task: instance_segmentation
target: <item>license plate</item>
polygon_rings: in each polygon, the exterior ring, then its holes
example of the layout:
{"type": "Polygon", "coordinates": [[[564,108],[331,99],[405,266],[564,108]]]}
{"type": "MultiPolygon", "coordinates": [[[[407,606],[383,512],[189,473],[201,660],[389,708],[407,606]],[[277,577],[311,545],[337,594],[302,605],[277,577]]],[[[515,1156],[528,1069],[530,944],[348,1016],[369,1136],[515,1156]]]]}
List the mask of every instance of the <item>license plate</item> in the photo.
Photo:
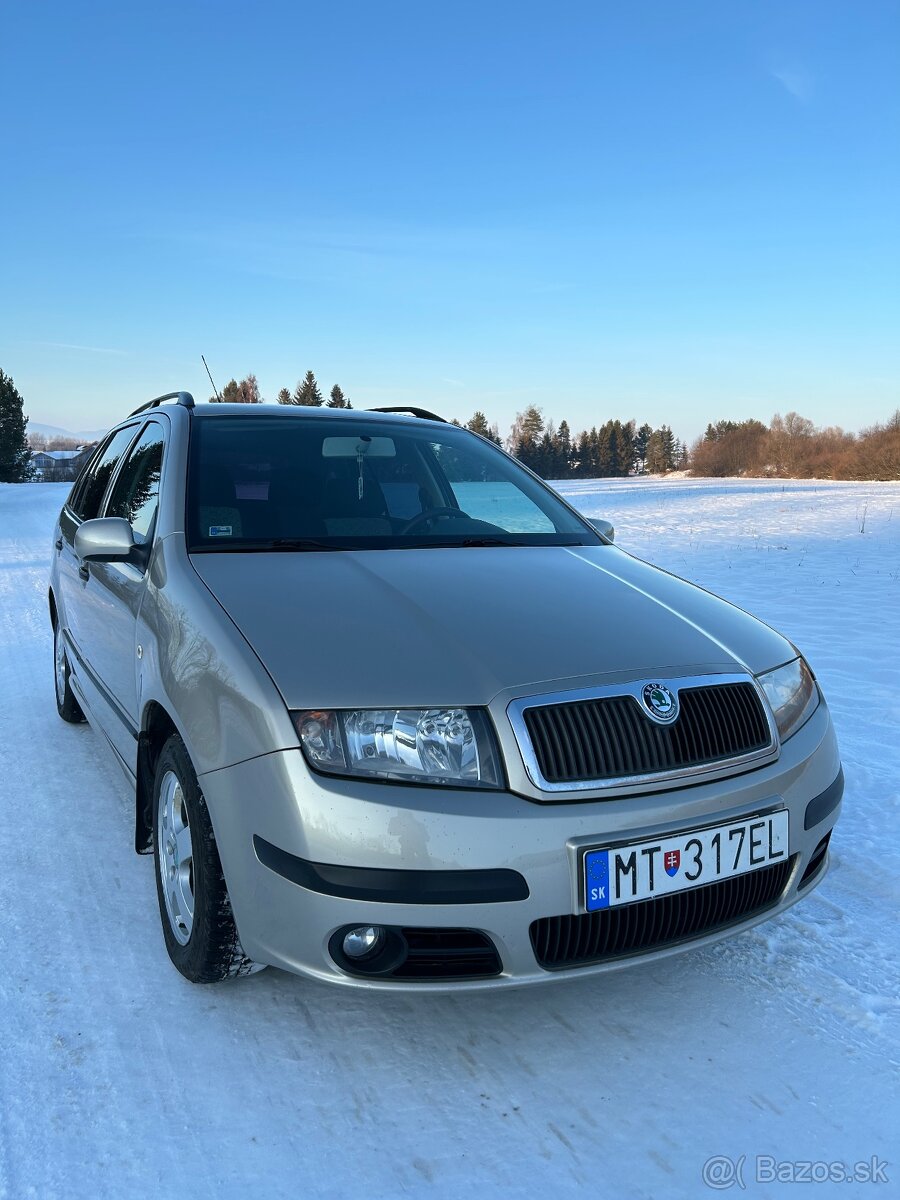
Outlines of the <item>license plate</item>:
{"type": "Polygon", "coordinates": [[[726,824],[681,833],[648,841],[601,849],[586,850],[583,857],[585,911],[594,911],[653,898],[703,885],[758,869],[783,860],[788,856],[788,812],[781,810],[764,815],[752,816],[726,824]]]}

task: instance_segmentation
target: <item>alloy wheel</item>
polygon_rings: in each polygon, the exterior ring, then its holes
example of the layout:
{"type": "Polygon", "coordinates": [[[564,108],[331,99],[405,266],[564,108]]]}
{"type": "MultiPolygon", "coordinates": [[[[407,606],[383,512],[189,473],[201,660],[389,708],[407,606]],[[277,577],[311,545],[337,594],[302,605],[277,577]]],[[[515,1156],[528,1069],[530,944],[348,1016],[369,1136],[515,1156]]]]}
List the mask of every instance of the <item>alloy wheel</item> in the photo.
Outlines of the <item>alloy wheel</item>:
{"type": "Polygon", "coordinates": [[[184,793],[177,775],[172,771],[167,771],[161,783],[159,799],[158,832],[159,868],[166,909],[173,935],[181,945],[186,945],[190,938],[194,920],[194,881],[192,839],[184,793]]]}

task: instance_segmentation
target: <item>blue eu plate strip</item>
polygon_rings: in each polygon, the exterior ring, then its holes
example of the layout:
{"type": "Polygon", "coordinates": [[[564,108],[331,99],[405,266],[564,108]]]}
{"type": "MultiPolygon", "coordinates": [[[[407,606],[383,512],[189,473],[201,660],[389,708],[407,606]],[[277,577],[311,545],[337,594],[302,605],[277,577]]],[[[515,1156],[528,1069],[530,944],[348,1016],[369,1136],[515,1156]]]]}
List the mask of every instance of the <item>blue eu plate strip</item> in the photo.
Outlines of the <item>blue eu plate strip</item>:
{"type": "Polygon", "coordinates": [[[609,908],[609,851],[605,850],[590,851],[585,855],[584,864],[585,888],[585,906],[587,911],[592,911],[609,908]]]}

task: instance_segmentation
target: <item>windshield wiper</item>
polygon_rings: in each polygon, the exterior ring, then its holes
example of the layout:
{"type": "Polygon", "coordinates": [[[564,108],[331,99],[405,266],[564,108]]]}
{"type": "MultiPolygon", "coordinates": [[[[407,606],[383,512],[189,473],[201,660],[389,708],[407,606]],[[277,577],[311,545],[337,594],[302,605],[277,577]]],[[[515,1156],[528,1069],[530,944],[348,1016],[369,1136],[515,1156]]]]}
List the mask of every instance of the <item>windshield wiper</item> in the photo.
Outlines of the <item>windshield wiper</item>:
{"type": "Polygon", "coordinates": [[[526,546],[530,544],[519,540],[487,537],[466,537],[459,540],[438,542],[430,541],[419,544],[415,548],[489,547],[506,546],[526,546]]]}
{"type": "Polygon", "coordinates": [[[333,551],[347,548],[311,538],[277,538],[265,543],[265,549],[281,550],[314,551],[333,551]]]}

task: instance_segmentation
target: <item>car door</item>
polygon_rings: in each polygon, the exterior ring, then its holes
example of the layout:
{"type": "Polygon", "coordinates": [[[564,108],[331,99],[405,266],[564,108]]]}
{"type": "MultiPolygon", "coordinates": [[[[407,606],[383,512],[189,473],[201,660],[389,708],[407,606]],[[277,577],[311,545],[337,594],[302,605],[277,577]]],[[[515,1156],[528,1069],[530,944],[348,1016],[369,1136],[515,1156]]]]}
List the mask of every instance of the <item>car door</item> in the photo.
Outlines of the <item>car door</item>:
{"type": "MultiPolygon", "coordinates": [[[[86,661],[83,642],[84,602],[91,578],[73,550],[75,533],[82,522],[99,516],[109,483],[125,452],[140,428],[140,422],[136,421],[110,434],[97,450],[74,487],[60,515],[55,548],[57,556],[57,603],[62,632],[67,645],[70,663],[78,684],[87,694],[88,706],[95,708],[90,664],[86,661]]],[[[95,715],[100,719],[103,715],[99,710],[95,715]]]]}
{"type": "MultiPolygon", "coordinates": [[[[138,672],[136,625],[150,564],[149,552],[140,562],[87,563],[90,580],[83,597],[81,634],[83,650],[118,720],[111,737],[117,751],[133,770],[136,760],[136,734],[139,726],[137,678],[138,672]]],[[[165,444],[164,428],[160,422],[152,420],[146,424],[128,452],[111,484],[101,515],[125,518],[131,525],[136,545],[151,548],[154,539],[165,444]]]]}

